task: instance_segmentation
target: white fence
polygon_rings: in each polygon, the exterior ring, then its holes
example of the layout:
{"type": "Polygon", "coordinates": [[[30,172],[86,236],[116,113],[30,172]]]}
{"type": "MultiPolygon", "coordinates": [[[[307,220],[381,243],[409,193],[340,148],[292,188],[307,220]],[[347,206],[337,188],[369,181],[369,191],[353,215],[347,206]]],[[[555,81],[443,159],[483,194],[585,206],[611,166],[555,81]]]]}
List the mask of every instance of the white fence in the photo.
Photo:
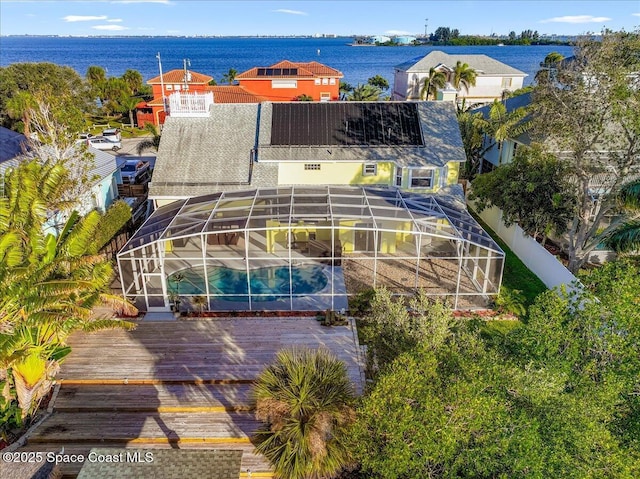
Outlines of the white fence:
{"type": "MultiPolygon", "coordinates": [[[[545,285],[550,289],[563,284],[569,285],[577,279],[564,265],[531,237],[524,232],[517,224],[507,228],[502,220],[502,211],[495,207],[485,209],[479,215],[500,237],[527,267],[542,280],[545,285]]],[[[469,206],[475,209],[472,201],[469,206]]]]}

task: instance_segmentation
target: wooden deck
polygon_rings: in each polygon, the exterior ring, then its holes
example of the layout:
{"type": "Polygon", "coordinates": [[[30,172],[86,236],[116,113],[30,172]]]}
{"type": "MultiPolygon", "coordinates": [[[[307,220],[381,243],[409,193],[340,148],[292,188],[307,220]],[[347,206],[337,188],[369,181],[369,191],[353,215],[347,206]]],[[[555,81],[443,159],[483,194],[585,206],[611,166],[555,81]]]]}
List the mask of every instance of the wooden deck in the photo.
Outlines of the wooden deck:
{"type": "MultiPolygon", "coordinates": [[[[293,346],[326,347],[347,364],[348,373],[358,391],[362,390],[359,360],[351,327],[323,327],[314,319],[241,319],[226,319],[162,322],[142,321],[134,331],[106,331],[89,334],[75,334],[70,341],[73,351],[58,374],[61,386],[54,403],[54,413],[31,434],[24,451],[59,451],[63,446],[66,454],[87,454],[92,447],[233,449],[242,451],[241,476],[268,477],[272,472],[265,458],[255,453],[250,438],[260,424],[254,419],[249,400],[252,382],[280,349],[293,346]]],[[[75,477],[82,465],[66,464],[61,468],[65,477],[75,477]]]]}

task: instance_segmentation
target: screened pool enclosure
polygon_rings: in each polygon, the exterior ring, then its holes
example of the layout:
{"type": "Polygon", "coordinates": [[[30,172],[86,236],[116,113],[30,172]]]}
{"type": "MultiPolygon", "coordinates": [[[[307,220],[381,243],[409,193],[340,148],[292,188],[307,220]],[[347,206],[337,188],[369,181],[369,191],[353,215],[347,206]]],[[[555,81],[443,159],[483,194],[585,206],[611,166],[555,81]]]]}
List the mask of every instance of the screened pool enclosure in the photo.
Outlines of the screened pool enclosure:
{"type": "Polygon", "coordinates": [[[317,186],[274,188],[227,192],[181,200],[157,209],[121,250],[117,257],[123,291],[141,310],[167,310],[178,301],[181,310],[340,310],[347,307],[347,296],[374,287],[384,286],[396,294],[413,294],[418,287],[430,295],[448,298],[453,308],[466,309],[485,306],[488,299],[499,292],[505,254],[458,201],[450,197],[420,195],[397,190],[350,187],[317,186]]]}

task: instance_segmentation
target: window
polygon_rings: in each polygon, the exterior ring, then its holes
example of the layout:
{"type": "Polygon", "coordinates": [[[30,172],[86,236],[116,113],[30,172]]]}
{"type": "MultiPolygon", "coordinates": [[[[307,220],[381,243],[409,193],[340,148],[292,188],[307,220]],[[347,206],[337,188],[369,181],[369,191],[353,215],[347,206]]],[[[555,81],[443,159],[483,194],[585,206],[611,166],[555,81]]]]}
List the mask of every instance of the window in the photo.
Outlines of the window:
{"type": "Polygon", "coordinates": [[[330,101],[331,95],[329,92],[321,92],[320,95],[320,100],[321,102],[325,102],[330,101]]]}
{"type": "Polygon", "coordinates": [[[321,169],[321,165],[316,163],[312,164],[304,164],[304,170],[319,170],[321,169]]]}
{"type": "Polygon", "coordinates": [[[314,84],[317,85],[321,85],[321,80],[320,78],[316,78],[314,81],[314,84]]]}
{"type": "Polygon", "coordinates": [[[180,91],[181,89],[181,85],[177,84],[175,85],[174,86],[174,90],[176,91],[180,91]]]}
{"type": "Polygon", "coordinates": [[[411,177],[410,184],[412,188],[431,188],[433,185],[434,169],[419,168],[417,169],[411,169],[411,177]]]}
{"type": "Polygon", "coordinates": [[[363,176],[373,176],[377,175],[377,164],[373,163],[368,163],[370,164],[364,164],[363,167],[363,176]]]}
{"type": "Polygon", "coordinates": [[[395,183],[397,187],[401,187],[402,185],[403,171],[402,167],[396,167],[396,183],[395,183]]]}
{"type": "Polygon", "coordinates": [[[331,85],[335,85],[336,83],[336,79],[334,78],[330,78],[329,80],[329,84],[331,85]]]}
{"type": "Polygon", "coordinates": [[[272,80],[272,88],[276,89],[277,88],[281,88],[286,89],[290,88],[294,89],[297,88],[297,80],[292,80],[286,79],[288,80],[272,80]]]}
{"type": "Polygon", "coordinates": [[[328,85],[329,81],[328,83],[328,78],[322,78],[322,85],[328,85]]]}
{"type": "Polygon", "coordinates": [[[507,88],[511,87],[512,83],[512,78],[503,78],[502,81],[502,88],[507,88]]]}
{"type": "Polygon", "coordinates": [[[173,85],[169,84],[167,85],[166,86],[166,90],[173,90],[173,85]]]}

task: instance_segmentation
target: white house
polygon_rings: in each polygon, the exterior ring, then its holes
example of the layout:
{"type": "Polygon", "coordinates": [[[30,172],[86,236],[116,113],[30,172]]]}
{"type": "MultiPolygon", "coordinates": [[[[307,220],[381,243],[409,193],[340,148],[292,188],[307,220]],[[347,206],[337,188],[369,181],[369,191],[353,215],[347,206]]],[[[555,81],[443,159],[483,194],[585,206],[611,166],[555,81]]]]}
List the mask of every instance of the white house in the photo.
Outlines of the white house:
{"type": "Polygon", "coordinates": [[[468,91],[462,87],[458,93],[458,100],[466,99],[467,105],[485,104],[501,98],[504,90],[512,91],[522,88],[525,73],[485,55],[454,55],[445,53],[441,51],[433,51],[423,57],[418,57],[394,67],[394,82],[391,100],[413,100],[420,99],[420,92],[431,68],[444,72],[447,76],[449,83],[453,83],[453,73],[457,62],[466,63],[477,72],[476,85],[470,87],[468,91]]]}

